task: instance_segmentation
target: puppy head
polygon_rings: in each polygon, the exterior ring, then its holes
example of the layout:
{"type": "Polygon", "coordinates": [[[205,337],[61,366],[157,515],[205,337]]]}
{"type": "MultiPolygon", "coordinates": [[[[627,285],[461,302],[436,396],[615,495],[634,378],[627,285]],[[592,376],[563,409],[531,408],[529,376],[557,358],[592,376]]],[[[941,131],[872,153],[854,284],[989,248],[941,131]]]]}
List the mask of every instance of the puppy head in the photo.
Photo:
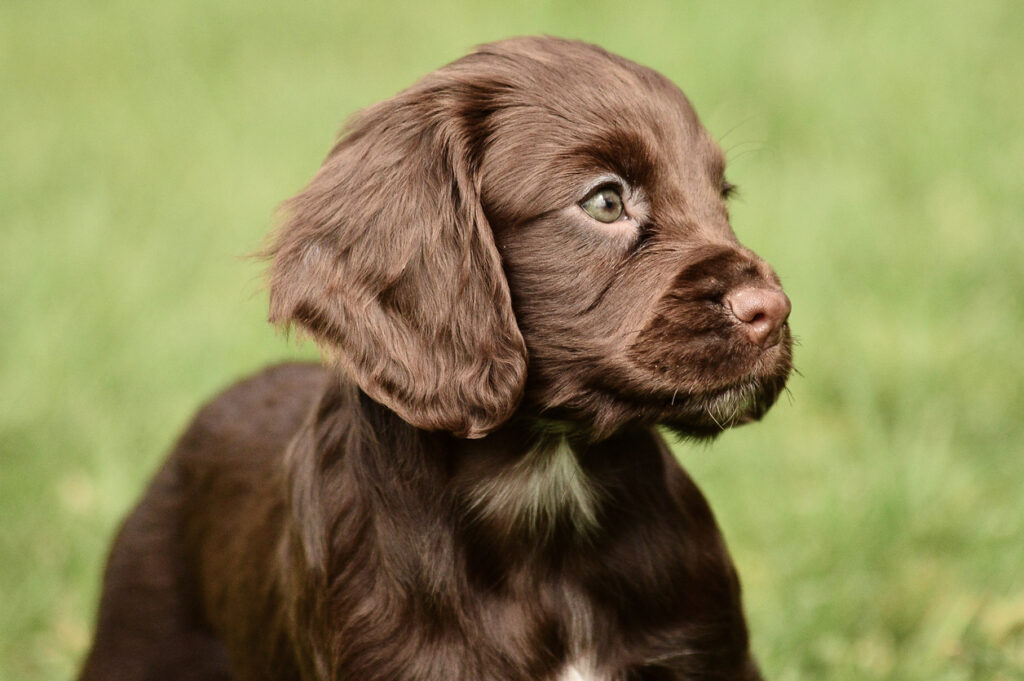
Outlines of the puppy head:
{"type": "Polygon", "coordinates": [[[288,204],[288,218],[277,235],[271,279],[271,319],[301,325],[372,396],[416,426],[472,437],[483,435],[510,417],[525,393],[525,411],[570,421],[600,437],[632,423],[665,423],[685,435],[702,436],[760,417],[776,399],[791,369],[788,302],[772,269],[739,244],[728,222],[723,157],[681,92],[659,74],[590,45],[549,38],[525,38],[492,44],[430,75],[405,92],[364,112],[352,123],[309,186],[288,204]]]}

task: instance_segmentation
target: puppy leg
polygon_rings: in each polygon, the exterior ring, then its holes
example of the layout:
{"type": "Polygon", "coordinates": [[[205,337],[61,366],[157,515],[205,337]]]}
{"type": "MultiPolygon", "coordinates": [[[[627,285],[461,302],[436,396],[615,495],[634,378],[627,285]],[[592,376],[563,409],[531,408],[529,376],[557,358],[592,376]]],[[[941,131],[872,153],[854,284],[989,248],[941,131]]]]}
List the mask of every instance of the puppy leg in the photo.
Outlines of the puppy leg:
{"type": "Polygon", "coordinates": [[[180,681],[229,681],[232,677],[224,648],[205,625],[186,566],[180,527],[180,491],[173,462],[157,476],[143,500],[126,521],[113,546],[106,569],[94,643],[78,681],[146,681],[152,679],[180,681]]]}

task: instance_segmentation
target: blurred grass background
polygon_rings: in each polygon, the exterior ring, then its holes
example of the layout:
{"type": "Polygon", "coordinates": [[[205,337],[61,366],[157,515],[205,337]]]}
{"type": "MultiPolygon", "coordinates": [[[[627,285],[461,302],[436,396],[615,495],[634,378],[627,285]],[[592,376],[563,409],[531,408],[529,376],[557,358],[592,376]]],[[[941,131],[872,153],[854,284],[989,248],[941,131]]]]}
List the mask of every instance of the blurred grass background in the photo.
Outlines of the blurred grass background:
{"type": "Polygon", "coordinates": [[[755,648],[768,679],[848,679],[939,680],[1024,678],[1024,163],[1024,3],[1016,1],[714,2],[555,2],[309,3],[180,0],[176,2],[4,0],[0,10],[0,680],[45,681],[69,678],[88,643],[105,550],[117,524],[197,405],[226,383],[267,363],[313,352],[290,345],[266,324],[260,265],[243,257],[260,246],[278,202],[298,190],[317,168],[343,118],[483,42],[517,34],[546,33],[586,39],[664,72],[685,90],[730,156],[730,180],[742,188],[733,210],[736,233],[777,268],[793,301],[799,375],[766,422],[725,434],[713,447],[679,447],[679,454],[715,507],[745,582],[755,648]]]}

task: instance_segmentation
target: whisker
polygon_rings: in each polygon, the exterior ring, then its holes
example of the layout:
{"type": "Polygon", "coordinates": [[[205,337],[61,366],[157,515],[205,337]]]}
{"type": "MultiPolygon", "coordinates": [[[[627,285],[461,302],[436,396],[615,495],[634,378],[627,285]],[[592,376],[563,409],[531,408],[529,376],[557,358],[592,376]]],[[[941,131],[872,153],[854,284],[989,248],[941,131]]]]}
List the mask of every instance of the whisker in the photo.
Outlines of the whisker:
{"type": "Polygon", "coordinates": [[[727,429],[715,418],[715,417],[710,408],[710,406],[705,404],[704,409],[707,414],[719,429],[723,430],[727,429]]]}
{"type": "Polygon", "coordinates": [[[724,142],[727,137],[735,131],[751,122],[755,118],[752,116],[748,116],[732,127],[719,137],[719,143],[724,142]]]}

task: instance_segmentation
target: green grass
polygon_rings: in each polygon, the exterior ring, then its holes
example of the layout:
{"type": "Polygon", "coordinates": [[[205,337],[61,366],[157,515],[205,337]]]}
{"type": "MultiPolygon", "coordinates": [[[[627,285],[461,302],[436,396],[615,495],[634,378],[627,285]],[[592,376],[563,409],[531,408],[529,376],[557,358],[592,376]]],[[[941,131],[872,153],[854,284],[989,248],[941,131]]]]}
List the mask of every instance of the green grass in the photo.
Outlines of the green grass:
{"type": "Polygon", "coordinates": [[[526,32],[585,38],[664,72],[685,89],[731,158],[729,178],[743,190],[733,212],[737,234],[776,266],[793,301],[799,375],[766,422],[728,433],[710,448],[680,447],[679,456],[702,485],[719,517],[744,579],[755,648],[769,679],[890,679],[904,681],[1024,678],[1024,133],[1024,4],[1017,2],[732,2],[551,3],[529,8],[498,2],[397,4],[291,3],[8,0],[0,5],[0,644],[0,681],[68,679],[87,645],[104,552],[115,527],[194,408],[220,386],[271,361],[303,354],[266,326],[260,266],[243,256],[259,248],[277,203],[300,188],[317,167],[342,119],[357,109],[389,95],[477,43],[526,32]]]}

